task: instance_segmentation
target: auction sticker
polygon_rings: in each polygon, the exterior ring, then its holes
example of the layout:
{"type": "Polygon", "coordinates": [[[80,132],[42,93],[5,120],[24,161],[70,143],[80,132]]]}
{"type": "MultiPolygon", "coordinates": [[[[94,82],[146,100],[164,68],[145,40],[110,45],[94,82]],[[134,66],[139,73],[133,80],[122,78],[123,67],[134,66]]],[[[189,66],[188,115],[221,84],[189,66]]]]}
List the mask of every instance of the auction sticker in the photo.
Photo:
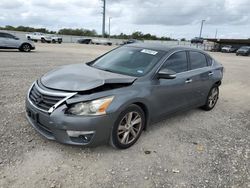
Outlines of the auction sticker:
{"type": "Polygon", "coordinates": [[[147,49],[140,50],[142,51],[140,52],[144,53],[152,55],[155,55],[159,52],[147,49]]]}

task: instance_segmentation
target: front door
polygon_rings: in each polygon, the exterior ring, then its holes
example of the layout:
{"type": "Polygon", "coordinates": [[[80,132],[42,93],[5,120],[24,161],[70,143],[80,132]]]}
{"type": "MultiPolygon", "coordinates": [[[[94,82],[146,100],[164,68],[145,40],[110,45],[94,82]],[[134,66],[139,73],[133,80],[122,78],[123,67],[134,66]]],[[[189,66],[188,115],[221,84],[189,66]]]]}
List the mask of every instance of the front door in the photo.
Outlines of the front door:
{"type": "Polygon", "coordinates": [[[181,51],[175,53],[168,58],[161,68],[162,69],[168,69],[176,72],[176,78],[172,79],[159,79],[155,78],[152,82],[152,99],[151,99],[154,112],[156,118],[169,114],[184,108],[189,105],[189,101],[187,100],[186,96],[190,94],[191,90],[190,83],[188,79],[188,66],[187,55],[186,51],[181,51]]]}

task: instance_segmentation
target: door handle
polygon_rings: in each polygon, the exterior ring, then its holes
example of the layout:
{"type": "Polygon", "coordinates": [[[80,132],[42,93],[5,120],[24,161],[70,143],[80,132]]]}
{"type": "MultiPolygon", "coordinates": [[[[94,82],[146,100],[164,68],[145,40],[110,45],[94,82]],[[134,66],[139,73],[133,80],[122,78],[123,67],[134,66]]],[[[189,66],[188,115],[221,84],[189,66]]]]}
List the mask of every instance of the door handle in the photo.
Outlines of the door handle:
{"type": "Polygon", "coordinates": [[[187,83],[187,84],[192,82],[192,79],[188,79],[184,82],[186,83],[187,83]]]}
{"type": "Polygon", "coordinates": [[[214,73],[210,71],[208,74],[208,76],[212,76],[214,73]]]}

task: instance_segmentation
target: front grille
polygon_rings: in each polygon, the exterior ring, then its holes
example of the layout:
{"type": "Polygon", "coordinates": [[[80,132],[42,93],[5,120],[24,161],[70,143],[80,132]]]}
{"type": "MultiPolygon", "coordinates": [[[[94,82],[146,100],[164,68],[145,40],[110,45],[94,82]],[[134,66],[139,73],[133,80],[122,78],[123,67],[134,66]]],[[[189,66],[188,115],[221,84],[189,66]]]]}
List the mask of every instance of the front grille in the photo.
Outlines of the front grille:
{"type": "Polygon", "coordinates": [[[29,98],[34,105],[39,108],[43,110],[47,111],[53,106],[60,101],[66,97],[64,96],[57,96],[47,95],[40,92],[37,88],[36,84],[34,84],[30,91],[29,96],[29,98]]]}

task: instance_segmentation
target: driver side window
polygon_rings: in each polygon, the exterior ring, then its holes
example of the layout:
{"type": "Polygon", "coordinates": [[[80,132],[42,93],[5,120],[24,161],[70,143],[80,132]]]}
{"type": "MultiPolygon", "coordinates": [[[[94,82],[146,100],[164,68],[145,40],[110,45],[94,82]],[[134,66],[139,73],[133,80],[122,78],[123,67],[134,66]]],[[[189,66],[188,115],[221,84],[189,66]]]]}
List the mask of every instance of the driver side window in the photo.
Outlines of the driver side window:
{"type": "Polygon", "coordinates": [[[179,73],[184,72],[188,70],[188,65],[186,52],[184,51],[180,51],[182,52],[177,52],[170,56],[164,64],[161,69],[165,69],[164,68],[177,72],[175,73],[179,73]]]}
{"type": "Polygon", "coordinates": [[[5,33],[2,35],[6,38],[13,39],[14,37],[14,36],[7,33],[5,33]]]}

